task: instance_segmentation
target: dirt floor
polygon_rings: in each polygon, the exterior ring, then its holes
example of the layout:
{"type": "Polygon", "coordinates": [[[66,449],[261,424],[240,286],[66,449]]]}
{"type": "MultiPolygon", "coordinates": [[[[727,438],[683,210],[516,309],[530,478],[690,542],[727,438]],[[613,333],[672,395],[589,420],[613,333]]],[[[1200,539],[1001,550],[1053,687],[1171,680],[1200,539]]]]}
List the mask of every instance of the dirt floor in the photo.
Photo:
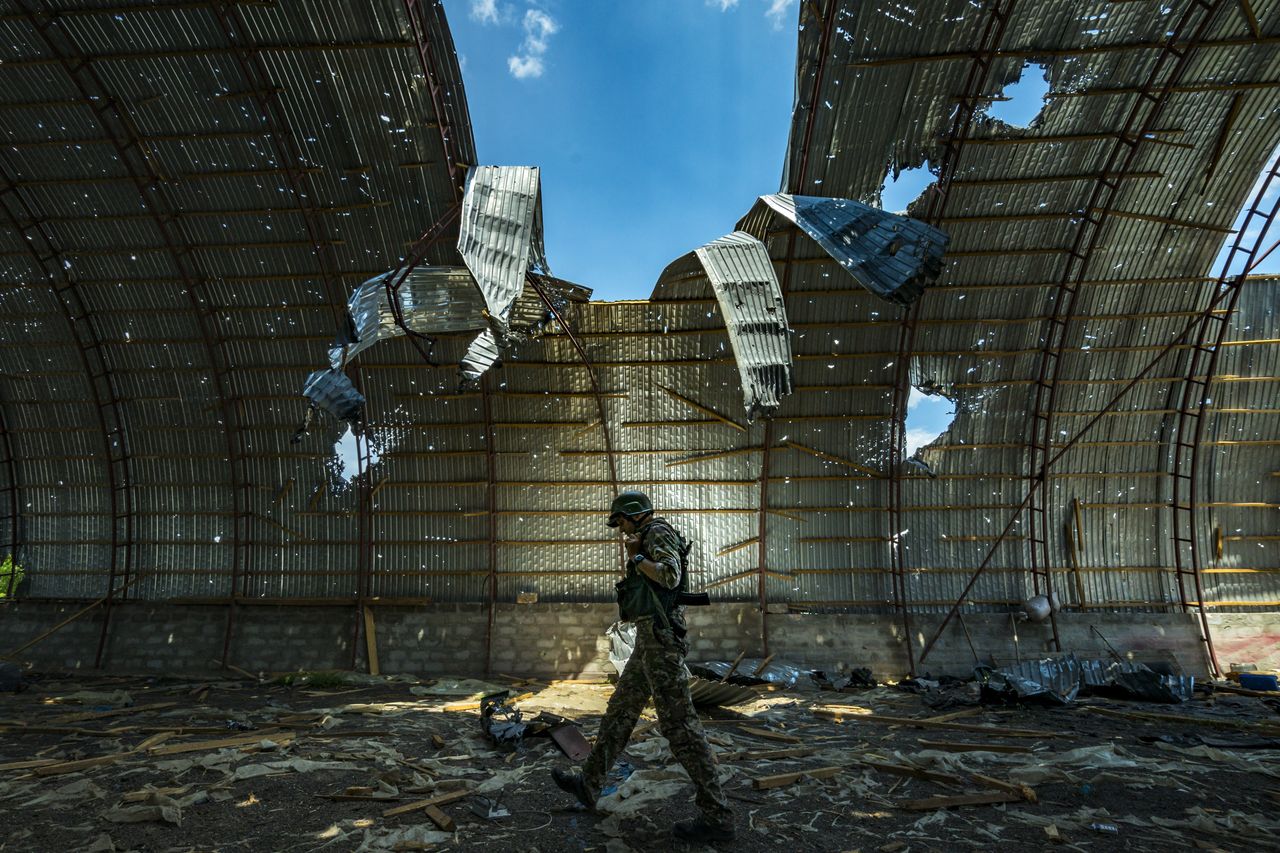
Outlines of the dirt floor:
{"type": "MultiPolygon", "coordinates": [[[[643,720],[596,813],[585,812],[550,784],[549,769],[574,764],[547,737],[525,738],[514,751],[498,750],[483,731],[476,709],[446,710],[489,689],[473,681],[333,676],[286,684],[274,681],[66,676],[45,674],[23,693],[0,695],[0,851],[325,851],[481,848],[490,851],[651,851],[655,845],[684,850],[669,839],[670,824],[692,815],[691,790],[655,728],[643,720]],[[449,802],[386,816],[389,809],[452,794],[449,802]],[[504,807],[510,816],[482,818],[487,800],[504,807]]],[[[1190,849],[1244,851],[1280,849],[1280,701],[1218,692],[1175,706],[1084,698],[1065,708],[979,706],[974,684],[921,694],[891,686],[836,693],[804,685],[729,709],[708,709],[705,723],[738,817],[734,851],[940,851],[978,848],[1164,851],[1190,849]],[[944,797],[989,801],[948,805],[944,797]],[[1176,720],[1115,714],[1172,714],[1176,720]]],[[[495,681],[519,696],[526,719],[544,710],[575,720],[590,738],[612,689],[606,684],[495,681]]]]}

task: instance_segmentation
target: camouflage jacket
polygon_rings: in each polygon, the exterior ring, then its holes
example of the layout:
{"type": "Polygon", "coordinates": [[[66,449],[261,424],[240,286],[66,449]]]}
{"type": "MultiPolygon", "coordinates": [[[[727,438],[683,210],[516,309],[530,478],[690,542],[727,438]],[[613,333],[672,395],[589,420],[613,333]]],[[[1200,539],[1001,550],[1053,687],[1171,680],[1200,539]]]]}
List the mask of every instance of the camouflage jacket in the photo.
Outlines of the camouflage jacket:
{"type": "Polygon", "coordinates": [[[651,561],[658,565],[658,582],[668,589],[675,589],[680,582],[682,542],[679,535],[670,524],[663,519],[651,516],[636,532],[641,539],[641,552],[651,561]]]}

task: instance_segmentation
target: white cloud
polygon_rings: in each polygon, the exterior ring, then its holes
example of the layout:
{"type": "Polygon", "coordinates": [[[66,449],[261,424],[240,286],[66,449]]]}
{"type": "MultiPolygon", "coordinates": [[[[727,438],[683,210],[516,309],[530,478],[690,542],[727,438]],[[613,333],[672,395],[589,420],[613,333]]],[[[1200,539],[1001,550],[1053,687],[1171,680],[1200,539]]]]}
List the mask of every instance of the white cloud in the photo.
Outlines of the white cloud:
{"type": "Polygon", "coordinates": [[[770,5],[765,14],[766,18],[769,19],[774,29],[781,29],[784,23],[784,19],[795,0],[769,0],[770,5]]]}
{"type": "Polygon", "coordinates": [[[736,6],[739,0],[706,0],[708,6],[716,7],[723,12],[728,10],[736,6]]]}
{"type": "Polygon", "coordinates": [[[548,49],[550,37],[559,31],[559,24],[545,12],[539,9],[529,8],[525,13],[522,24],[526,36],[521,45],[521,52],[508,57],[509,72],[518,79],[523,79],[540,77],[545,69],[544,58],[548,49]]]}
{"type": "Polygon", "coordinates": [[[942,434],[931,430],[912,429],[905,431],[905,444],[906,456],[914,455],[917,450],[935,441],[942,434]]]}
{"type": "Polygon", "coordinates": [[[535,78],[541,76],[544,71],[544,65],[541,57],[513,55],[508,58],[508,65],[510,73],[517,79],[535,78]]]}
{"type": "Polygon", "coordinates": [[[471,0],[471,5],[470,18],[483,24],[497,24],[499,20],[497,5],[497,0],[471,0]]]}

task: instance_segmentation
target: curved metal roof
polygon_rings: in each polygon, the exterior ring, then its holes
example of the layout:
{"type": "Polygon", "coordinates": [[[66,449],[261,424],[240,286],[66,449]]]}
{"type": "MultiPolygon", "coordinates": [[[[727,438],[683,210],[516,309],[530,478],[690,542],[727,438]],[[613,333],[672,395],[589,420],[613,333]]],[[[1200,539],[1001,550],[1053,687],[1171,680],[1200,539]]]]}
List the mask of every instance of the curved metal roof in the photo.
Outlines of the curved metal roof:
{"type": "MultiPolygon", "coordinates": [[[[547,600],[607,600],[616,546],[596,524],[615,483],[642,487],[697,540],[700,583],[721,596],[807,607],[943,612],[955,602],[1002,607],[1051,580],[1068,606],[1167,608],[1201,600],[1220,608],[1278,606],[1280,564],[1266,546],[1278,504],[1274,280],[1220,287],[1210,265],[1280,137],[1279,2],[1167,3],[948,2],[907,6],[834,0],[802,3],[796,105],[782,192],[875,202],[888,171],[930,163],[939,180],[911,212],[951,235],[944,276],[910,310],[876,300],[795,227],[765,233],[793,330],[794,392],[765,423],[741,423],[738,371],[706,278],[667,284],[650,301],[570,305],[566,324],[527,346],[473,391],[459,391],[453,374],[468,336],[442,336],[430,364],[403,338],[362,354],[354,371],[374,424],[354,486],[331,474],[333,425],[289,445],[303,405],[296,392],[333,337],[351,288],[396,266],[418,236],[448,218],[475,157],[460,75],[439,2],[317,3],[119,3],[14,1],[3,25],[0,267],[3,469],[7,534],[30,570],[27,595],[93,598],[135,580],[126,594],[153,598],[510,600],[527,589],[547,600]],[[948,434],[922,453],[936,479],[903,466],[898,438],[911,384],[945,389],[961,412],[948,434]],[[1022,73],[1046,73],[1051,95],[1030,127],[1011,127],[986,117],[987,104],[1022,73]],[[1064,454],[1059,450],[1136,377],[1130,389],[1064,454]]],[[[450,240],[422,242],[426,264],[458,266],[450,240]]]]}

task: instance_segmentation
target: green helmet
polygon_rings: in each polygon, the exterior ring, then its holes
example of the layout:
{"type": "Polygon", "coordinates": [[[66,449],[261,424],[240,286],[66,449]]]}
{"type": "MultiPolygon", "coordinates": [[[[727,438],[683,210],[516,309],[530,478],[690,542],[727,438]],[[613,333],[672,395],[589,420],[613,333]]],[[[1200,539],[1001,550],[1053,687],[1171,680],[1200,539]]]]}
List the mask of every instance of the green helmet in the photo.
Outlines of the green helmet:
{"type": "Polygon", "coordinates": [[[647,495],[638,491],[626,491],[619,494],[611,504],[608,523],[608,527],[618,527],[617,517],[622,514],[632,518],[653,512],[653,505],[647,495]]]}

